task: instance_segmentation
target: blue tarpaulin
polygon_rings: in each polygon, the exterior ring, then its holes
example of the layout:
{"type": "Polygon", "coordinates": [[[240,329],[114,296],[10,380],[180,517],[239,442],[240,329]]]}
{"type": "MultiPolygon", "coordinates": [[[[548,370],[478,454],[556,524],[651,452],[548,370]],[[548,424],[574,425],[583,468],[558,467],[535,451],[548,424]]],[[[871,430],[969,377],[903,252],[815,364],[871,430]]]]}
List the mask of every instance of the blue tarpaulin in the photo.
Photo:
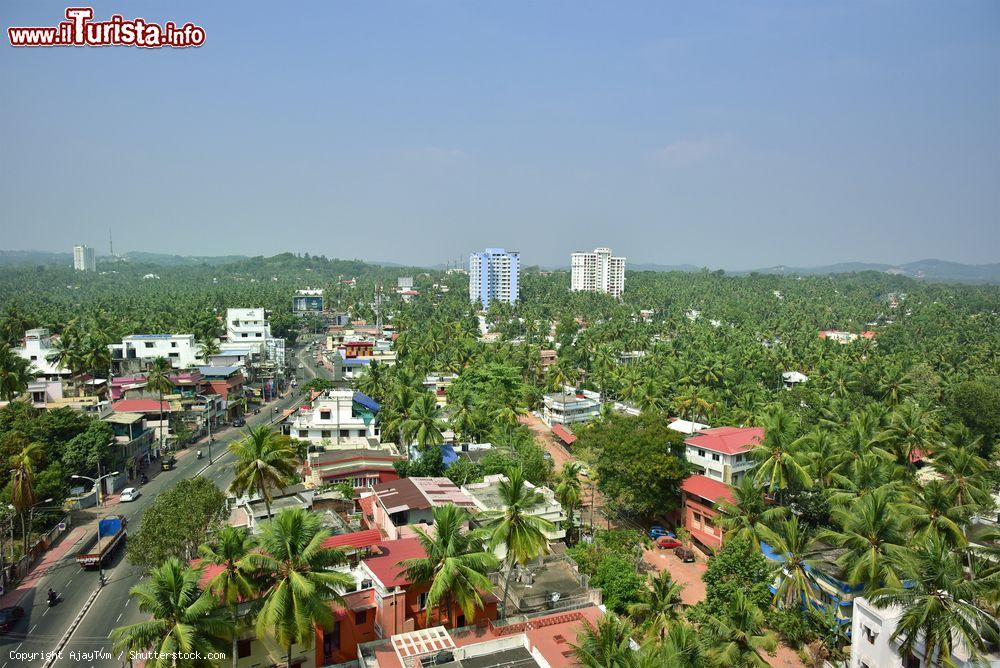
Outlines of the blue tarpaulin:
{"type": "Polygon", "coordinates": [[[356,391],[352,399],[357,403],[371,411],[376,412],[380,411],[380,405],[375,400],[361,392],[356,391]]]}

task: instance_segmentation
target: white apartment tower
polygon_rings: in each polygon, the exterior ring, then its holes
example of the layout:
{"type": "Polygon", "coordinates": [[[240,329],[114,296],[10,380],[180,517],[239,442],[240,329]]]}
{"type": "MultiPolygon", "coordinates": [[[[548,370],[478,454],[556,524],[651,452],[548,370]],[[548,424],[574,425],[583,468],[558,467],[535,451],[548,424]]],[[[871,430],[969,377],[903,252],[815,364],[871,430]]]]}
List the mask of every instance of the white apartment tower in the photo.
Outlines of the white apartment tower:
{"type": "Polygon", "coordinates": [[[614,257],[610,248],[597,248],[592,252],[574,252],[571,257],[571,291],[580,291],[604,293],[620,299],[624,288],[626,259],[622,257],[614,257]]]}
{"type": "Polygon", "coordinates": [[[500,301],[513,304],[518,300],[519,286],[519,253],[506,251],[501,248],[488,248],[484,252],[470,254],[469,283],[470,301],[481,303],[484,309],[488,309],[492,301],[500,301]]]}
{"type": "Polygon", "coordinates": [[[94,248],[83,245],[77,245],[73,247],[74,269],[78,271],[85,271],[96,272],[96,257],[94,248]]]}

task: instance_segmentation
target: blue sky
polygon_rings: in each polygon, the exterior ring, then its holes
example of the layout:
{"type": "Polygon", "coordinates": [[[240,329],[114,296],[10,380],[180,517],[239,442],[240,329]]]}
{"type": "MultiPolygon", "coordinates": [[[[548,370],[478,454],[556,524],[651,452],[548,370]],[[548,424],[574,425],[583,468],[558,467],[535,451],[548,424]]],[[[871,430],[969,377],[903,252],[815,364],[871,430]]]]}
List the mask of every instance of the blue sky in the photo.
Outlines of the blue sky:
{"type": "MultiPolygon", "coordinates": [[[[82,241],[106,250],[109,225],[118,249],[200,254],[300,252],[424,264],[460,259],[479,247],[503,246],[521,251],[524,264],[567,264],[570,251],[607,244],[634,262],[686,263],[731,269],[858,260],[902,262],[931,257],[969,262],[1000,261],[1000,2],[756,2],[682,3],[502,2],[296,3],[293,14],[272,3],[136,2],[93,2],[99,20],[114,14],[202,24],[208,39],[200,49],[73,48],[21,49],[0,45],[0,248],[62,250],[82,241]]],[[[2,0],[2,25],[56,25],[67,4],[2,0]]]]}

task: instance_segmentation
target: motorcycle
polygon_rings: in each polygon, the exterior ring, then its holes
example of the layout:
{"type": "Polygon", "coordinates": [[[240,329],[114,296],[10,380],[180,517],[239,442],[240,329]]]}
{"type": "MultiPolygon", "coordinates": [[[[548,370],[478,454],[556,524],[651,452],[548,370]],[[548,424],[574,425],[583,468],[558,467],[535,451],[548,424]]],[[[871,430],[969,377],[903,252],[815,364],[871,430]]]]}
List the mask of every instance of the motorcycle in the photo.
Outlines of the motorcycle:
{"type": "Polygon", "coordinates": [[[141,484],[145,484],[149,482],[148,476],[146,474],[142,474],[140,478],[140,480],[141,484]]]}
{"type": "Polygon", "coordinates": [[[201,450],[197,451],[197,459],[200,460],[203,458],[203,454],[201,450]]]}
{"type": "Polygon", "coordinates": [[[50,589],[48,592],[47,597],[48,606],[51,607],[57,604],[61,600],[57,592],[50,589]]]}

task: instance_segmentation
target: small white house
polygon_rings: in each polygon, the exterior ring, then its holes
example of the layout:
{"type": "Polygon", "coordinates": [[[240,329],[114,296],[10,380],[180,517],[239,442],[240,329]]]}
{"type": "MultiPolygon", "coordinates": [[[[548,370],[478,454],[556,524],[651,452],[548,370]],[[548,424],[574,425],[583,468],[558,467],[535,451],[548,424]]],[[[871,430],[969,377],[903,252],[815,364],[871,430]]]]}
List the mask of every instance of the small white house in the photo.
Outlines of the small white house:
{"type": "Polygon", "coordinates": [[[29,329],[25,334],[24,346],[12,349],[13,353],[29,361],[36,377],[51,380],[58,380],[62,378],[67,378],[71,375],[69,370],[55,363],[49,362],[47,358],[55,352],[50,331],[44,328],[29,329]]]}
{"type": "Polygon", "coordinates": [[[687,461],[698,469],[699,473],[711,479],[731,485],[735,484],[754,467],[755,463],[750,455],[751,450],[764,438],[764,430],[760,428],[719,427],[706,429],[685,440],[685,453],[687,461]]]}
{"type": "Polygon", "coordinates": [[[782,373],[782,377],[783,383],[786,389],[792,389],[795,385],[807,382],[809,380],[808,376],[798,371],[793,370],[782,373]]]}
{"type": "Polygon", "coordinates": [[[200,363],[194,334],[135,334],[123,338],[121,344],[109,344],[113,362],[121,363],[130,360],[138,360],[141,366],[146,366],[155,359],[161,357],[167,359],[173,369],[184,369],[192,367],[200,363]]]}

